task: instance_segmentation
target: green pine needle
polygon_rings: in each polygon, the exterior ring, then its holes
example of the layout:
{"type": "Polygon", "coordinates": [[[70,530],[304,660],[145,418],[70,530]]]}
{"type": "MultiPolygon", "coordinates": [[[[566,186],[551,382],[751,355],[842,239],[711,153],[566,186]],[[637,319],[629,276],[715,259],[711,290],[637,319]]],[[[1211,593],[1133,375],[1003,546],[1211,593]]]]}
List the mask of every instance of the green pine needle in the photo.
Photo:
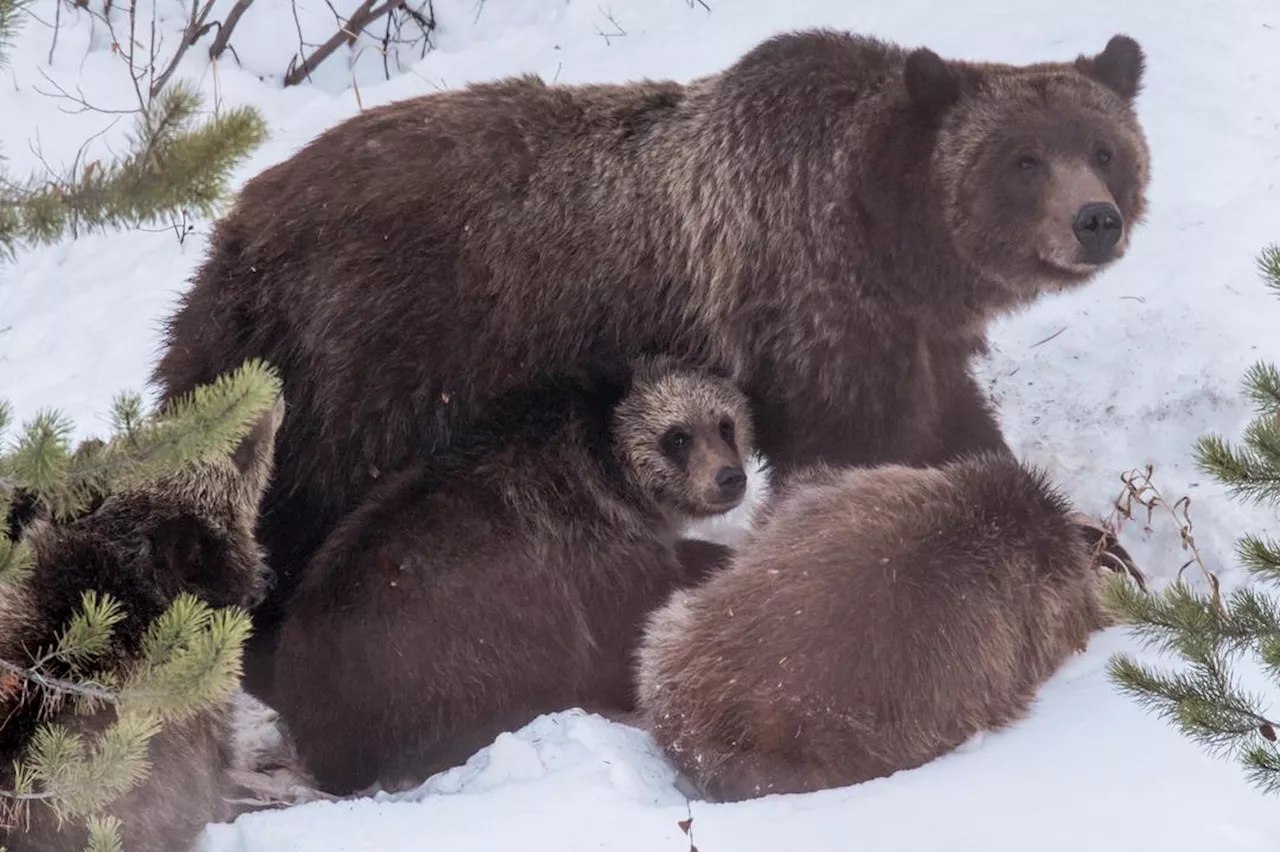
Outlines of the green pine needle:
{"type": "Polygon", "coordinates": [[[87,590],[82,593],[80,610],[60,635],[54,655],[78,673],[110,649],[113,628],[126,618],[126,613],[117,601],[105,594],[99,595],[95,590],[87,590]]]}
{"type": "Polygon", "coordinates": [[[3,586],[19,584],[26,581],[34,567],[34,555],[28,546],[21,542],[11,542],[4,535],[0,535],[0,594],[4,593],[3,586]]]}
{"type": "Polygon", "coordinates": [[[267,138],[266,125],[258,111],[248,107],[234,108],[197,123],[201,105],[200,94],[186,82],[176,80],[160,93],[147,111],[141,112],[130,135],[128,154],[113,162],[89,161],[54,180],[32,177],[23,182],[10,179],[0,182],[0,245],[13,254],[19,242],[44,244],[80,234],[162,222],[184,211],[209,218],[228,197],[231,172],[267,138]]]}
{"type": "Polygon", "coordinates": [[[122,822],[114,816],[95,815],[90,817],[87,821],[89,836],[89,842],[85,852],[125,852],[120,832],[122,822]]]}
{"type": "Polygon", "coordinates": [[[1257,264],[1258,270],[1264,281],[1265,286],[1271,288],[1280,296],[1280,242],[1264,248],[1258,257],[1257,264]]]}
{"type": "Polygon", "coordinates": [[[0,0],[0,68],[5,67],[8,49],[11,45],[21,26],[22,20],[20,13],[24,11],[27,4],[26,0],[0,0]]]}

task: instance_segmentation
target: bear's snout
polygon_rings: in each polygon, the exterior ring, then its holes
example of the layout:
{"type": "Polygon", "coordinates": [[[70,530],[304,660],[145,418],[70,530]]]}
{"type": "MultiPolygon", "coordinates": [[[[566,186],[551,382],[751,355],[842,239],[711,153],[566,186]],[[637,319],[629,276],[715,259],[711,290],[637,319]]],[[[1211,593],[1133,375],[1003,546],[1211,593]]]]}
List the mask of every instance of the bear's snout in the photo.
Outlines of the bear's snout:
{"type": "Polygon", "coordinates": [[[1088,259],[1094,262],[1102,262],[1108,258],[1123,234],[1124,222],[1121,213],[1112,203],[1087,203],[1080,208],[1073,223],[1073,229],[1077,240],[1086,251],[1088,259]]]}
{"type": "Polygon", "coordinates": [[[726,503],[739,500],[745,495],[747,478],[743,468],[736,466],[727,466],[720,468],[715,477],[715,482],[718,489],[718,501],[726,503]]]}

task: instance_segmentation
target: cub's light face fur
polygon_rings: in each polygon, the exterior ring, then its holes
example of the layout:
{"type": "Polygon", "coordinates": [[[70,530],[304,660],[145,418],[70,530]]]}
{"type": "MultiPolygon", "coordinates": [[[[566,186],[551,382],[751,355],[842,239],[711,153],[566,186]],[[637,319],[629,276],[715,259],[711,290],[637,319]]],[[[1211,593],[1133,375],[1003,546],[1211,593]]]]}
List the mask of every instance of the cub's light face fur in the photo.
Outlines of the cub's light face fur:
{"type": "Polygon", "coordinates": [[[699,370],[682,367],[667,358],[639,362],[629,394],[616,408],[613,417],[618,455],[635,477],[641,488],[658,502],[692,519],[722,515],[740,506],[747,492],[747,478],[743,464],[754,449],[754,429],[747,397],[729,381],[699,370]]]}
{"type": "Polygon", "coordinates": [[[735,549],[745,545],[761,514],[769,503],[772,492],[768,459],[756,451],[747,459],[744,468],[748,477],[747,491],[742,503],[733,510],[720,515],[689,519],[682,532],[682,537],[716,543],[735,549]]]}

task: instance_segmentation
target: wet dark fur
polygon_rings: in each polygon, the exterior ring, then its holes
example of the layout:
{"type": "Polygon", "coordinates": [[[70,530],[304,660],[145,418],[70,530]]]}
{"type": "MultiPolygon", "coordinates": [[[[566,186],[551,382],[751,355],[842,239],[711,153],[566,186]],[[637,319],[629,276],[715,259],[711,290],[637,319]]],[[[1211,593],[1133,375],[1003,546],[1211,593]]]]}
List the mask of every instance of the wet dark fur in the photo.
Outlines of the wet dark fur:
{"type": "Polygon", "coordinates": [[[1106,622],[1096,592],[1100,569],[1065,500],[1048,486],[1043,475],[1005,455],[987,455],[928,470],[891,466],[874,469],[814,469],[776,496],[749,543],[725,569],[694,590],[678,593],[650,618],[638,658],[640,706],[648,728],[682,773],[715,800],[738,800],[771,793],[802,792],[854,784],[921,765],[956,748],[975,733],[1004,727],[1026,714],[1042,684],[1106,622]]]}
{"type": "Polygon", "coordinates": [[[234,210],[217,226],[206,261],[167,329],[167,348],[153,378],[169,398],[255,355],[280,367],[292,399],[281,442],[280,476],[267,497],[260,536],[282,581],[257,618],[260,652],[249,682],[263,688],[270,681],[269,648],[285,600],[320,541],[381,475],[430,459],[461,433],[482,402],[538,373],[650,351],[719,362],[753,399],[763,452],[778,475],[808,462],[925,464],[1005,445],[991,407],[970,373],[969,360],[984,349],[987,321],[1045,292],[1083,284],[1093,271],[1050,268],[1034,252],[1063,259],[1072,239],[1067,223],[1046,220],[1047,212],[1092,192],[1114,197],[1130,232],[1145,211],[1148,151],[1130,103],[1141,82],[1143,56],[1134,42],[1118,36],[1099,57],[1024,67],[963,63],[844,33],[814,30],[769,38],[720,74],[693,81],[569,87],[521,76],[366,109],[247,183],[234,210]],[[1095,161],[1100,140],[1114,150],[1106,167],[1095,161]],[[1038,169],[1017,166],[1031,154],[1038,169]]]}
{"type": "Polygon", "coordinates": [[[276,684],[270,695],[310,772],[325,791],[343,796],[377,784],[396,789],[463,761],[502,732],[516,729],[540,714],[579,706],[632,708],[634,703],[631,661],[643,618],[675,589],[694,581],[676,556],[676,539],[703,489],[694,481],[702,450],[695,446],[685,474],[661,464],[658,436],[687,410],[710,403],[736,420],[736,440],[727,451],[740,455],[752,449],[746,399],[728,383],[704,375],[690,380],[712,391],[704,397],[641,373],[631,381],[581,372],[540,378],[492,402],[483,420],[428,462],[386,477],[321,547],[291,606],[280,639],[276,684]]]}
{"type": "MultiPolygon", "coordinates": [[[[282,401],[246,439],[233,459],[187,469],[153,486],[112,496],[93,504],[81,517],[54,522],[27,496],[20,496],[9,509],[9,536],[20,535],[35,553],[35,567],[27,580],[0,588],[0,659],[29,666],[33,654],[49,649],[80,607],[84,589],[111,595],[129,615],[113,629],[115,659],[123,664],[137,657],[145,629],[181,593],[190,592],[215,607],[250,607],[260,601],[272,578],[253,536],[259,499],[269,476],[274,435],[284,411],[282,401]]],[[[232,712],[229,704],[166,727],[150,743],[148,758],[152,765],[147,777],[108,809],[120,819],[124,847],[131,852],[177,852],[189,848],[206,824],[233,816],[224,799],[236,790],[227,773],[232,766],[232,712]]],[[[0,695],[0,788],[13,789],[12,760],[25,757],[30,739],[42,721],[65,725],[74,731],[100,733],[115,717],[110,707],[82,716],[66,705],[42,717],[38,691],[0,695]]],[[[37,802],[12,827],[0,830],[0,843],[17,852],[81,852],[88,842],[84,829],[69,823],[59,830],[51,809],[37,802]]],[[[50,665],[49,675],[66,677],[66,669],[50,665]]]]}

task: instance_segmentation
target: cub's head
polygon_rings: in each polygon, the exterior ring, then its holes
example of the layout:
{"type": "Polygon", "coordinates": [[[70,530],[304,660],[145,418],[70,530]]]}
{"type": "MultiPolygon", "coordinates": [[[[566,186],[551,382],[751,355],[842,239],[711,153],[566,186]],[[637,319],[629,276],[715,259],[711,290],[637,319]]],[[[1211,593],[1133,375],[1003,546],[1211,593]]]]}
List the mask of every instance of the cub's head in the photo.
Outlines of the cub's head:
{"type": "Polygon", "coordinates": [[[747,478],[742,462],[754,449],[754,429],[748,399],[731,381],[667,358],[652,358],[636,362],[629,391],[613,411],[613,425],[618,455],[644,491],[662,505],[689,518],[710,517],[736,509],[746,494],[747,478]]]}
{"type": "Polygon", "coordinates": [[[1148,145],[1133,108],[1144,74],[1144,55],[1136,40],[1116,34],[1101,53],[1069,63],[1041,63],[1025,66],[948,62],[926,49],[918,49],[907,56],[904,72],[910,106],[921,120],[935,124],[938,134],[933,157],[933,176],[942,197],[943,213],[957,251],[993,281],[1009,289],[1018,300],[1030,299],[1040,292],[1078,286],[1125,254],[1134,227],[1145,217],[1149,166],[1148,145]]]}
{"type": "Polygon", "coordinates": [[[260,603],[273,579],[254,534],[261,499],[273,470],[275,437],[283,416],[284,398],[279,398],[230,457],[190,465],[152,484],[111,494],[84,514],[68,520],[53,520],[27,506],[16,505],[10,514],[8,535],[22,538],[36,556],[33,574],[27,581],[0,588],[0,631],[21,632],[23,627],[38,630],[64,623],[78,606],[81,590],[92,589],[112,595],[123,605],[134,625],[151,621],[181,593],[191,593],[216,608],[235,606],[250,609],[260,603]]]}

